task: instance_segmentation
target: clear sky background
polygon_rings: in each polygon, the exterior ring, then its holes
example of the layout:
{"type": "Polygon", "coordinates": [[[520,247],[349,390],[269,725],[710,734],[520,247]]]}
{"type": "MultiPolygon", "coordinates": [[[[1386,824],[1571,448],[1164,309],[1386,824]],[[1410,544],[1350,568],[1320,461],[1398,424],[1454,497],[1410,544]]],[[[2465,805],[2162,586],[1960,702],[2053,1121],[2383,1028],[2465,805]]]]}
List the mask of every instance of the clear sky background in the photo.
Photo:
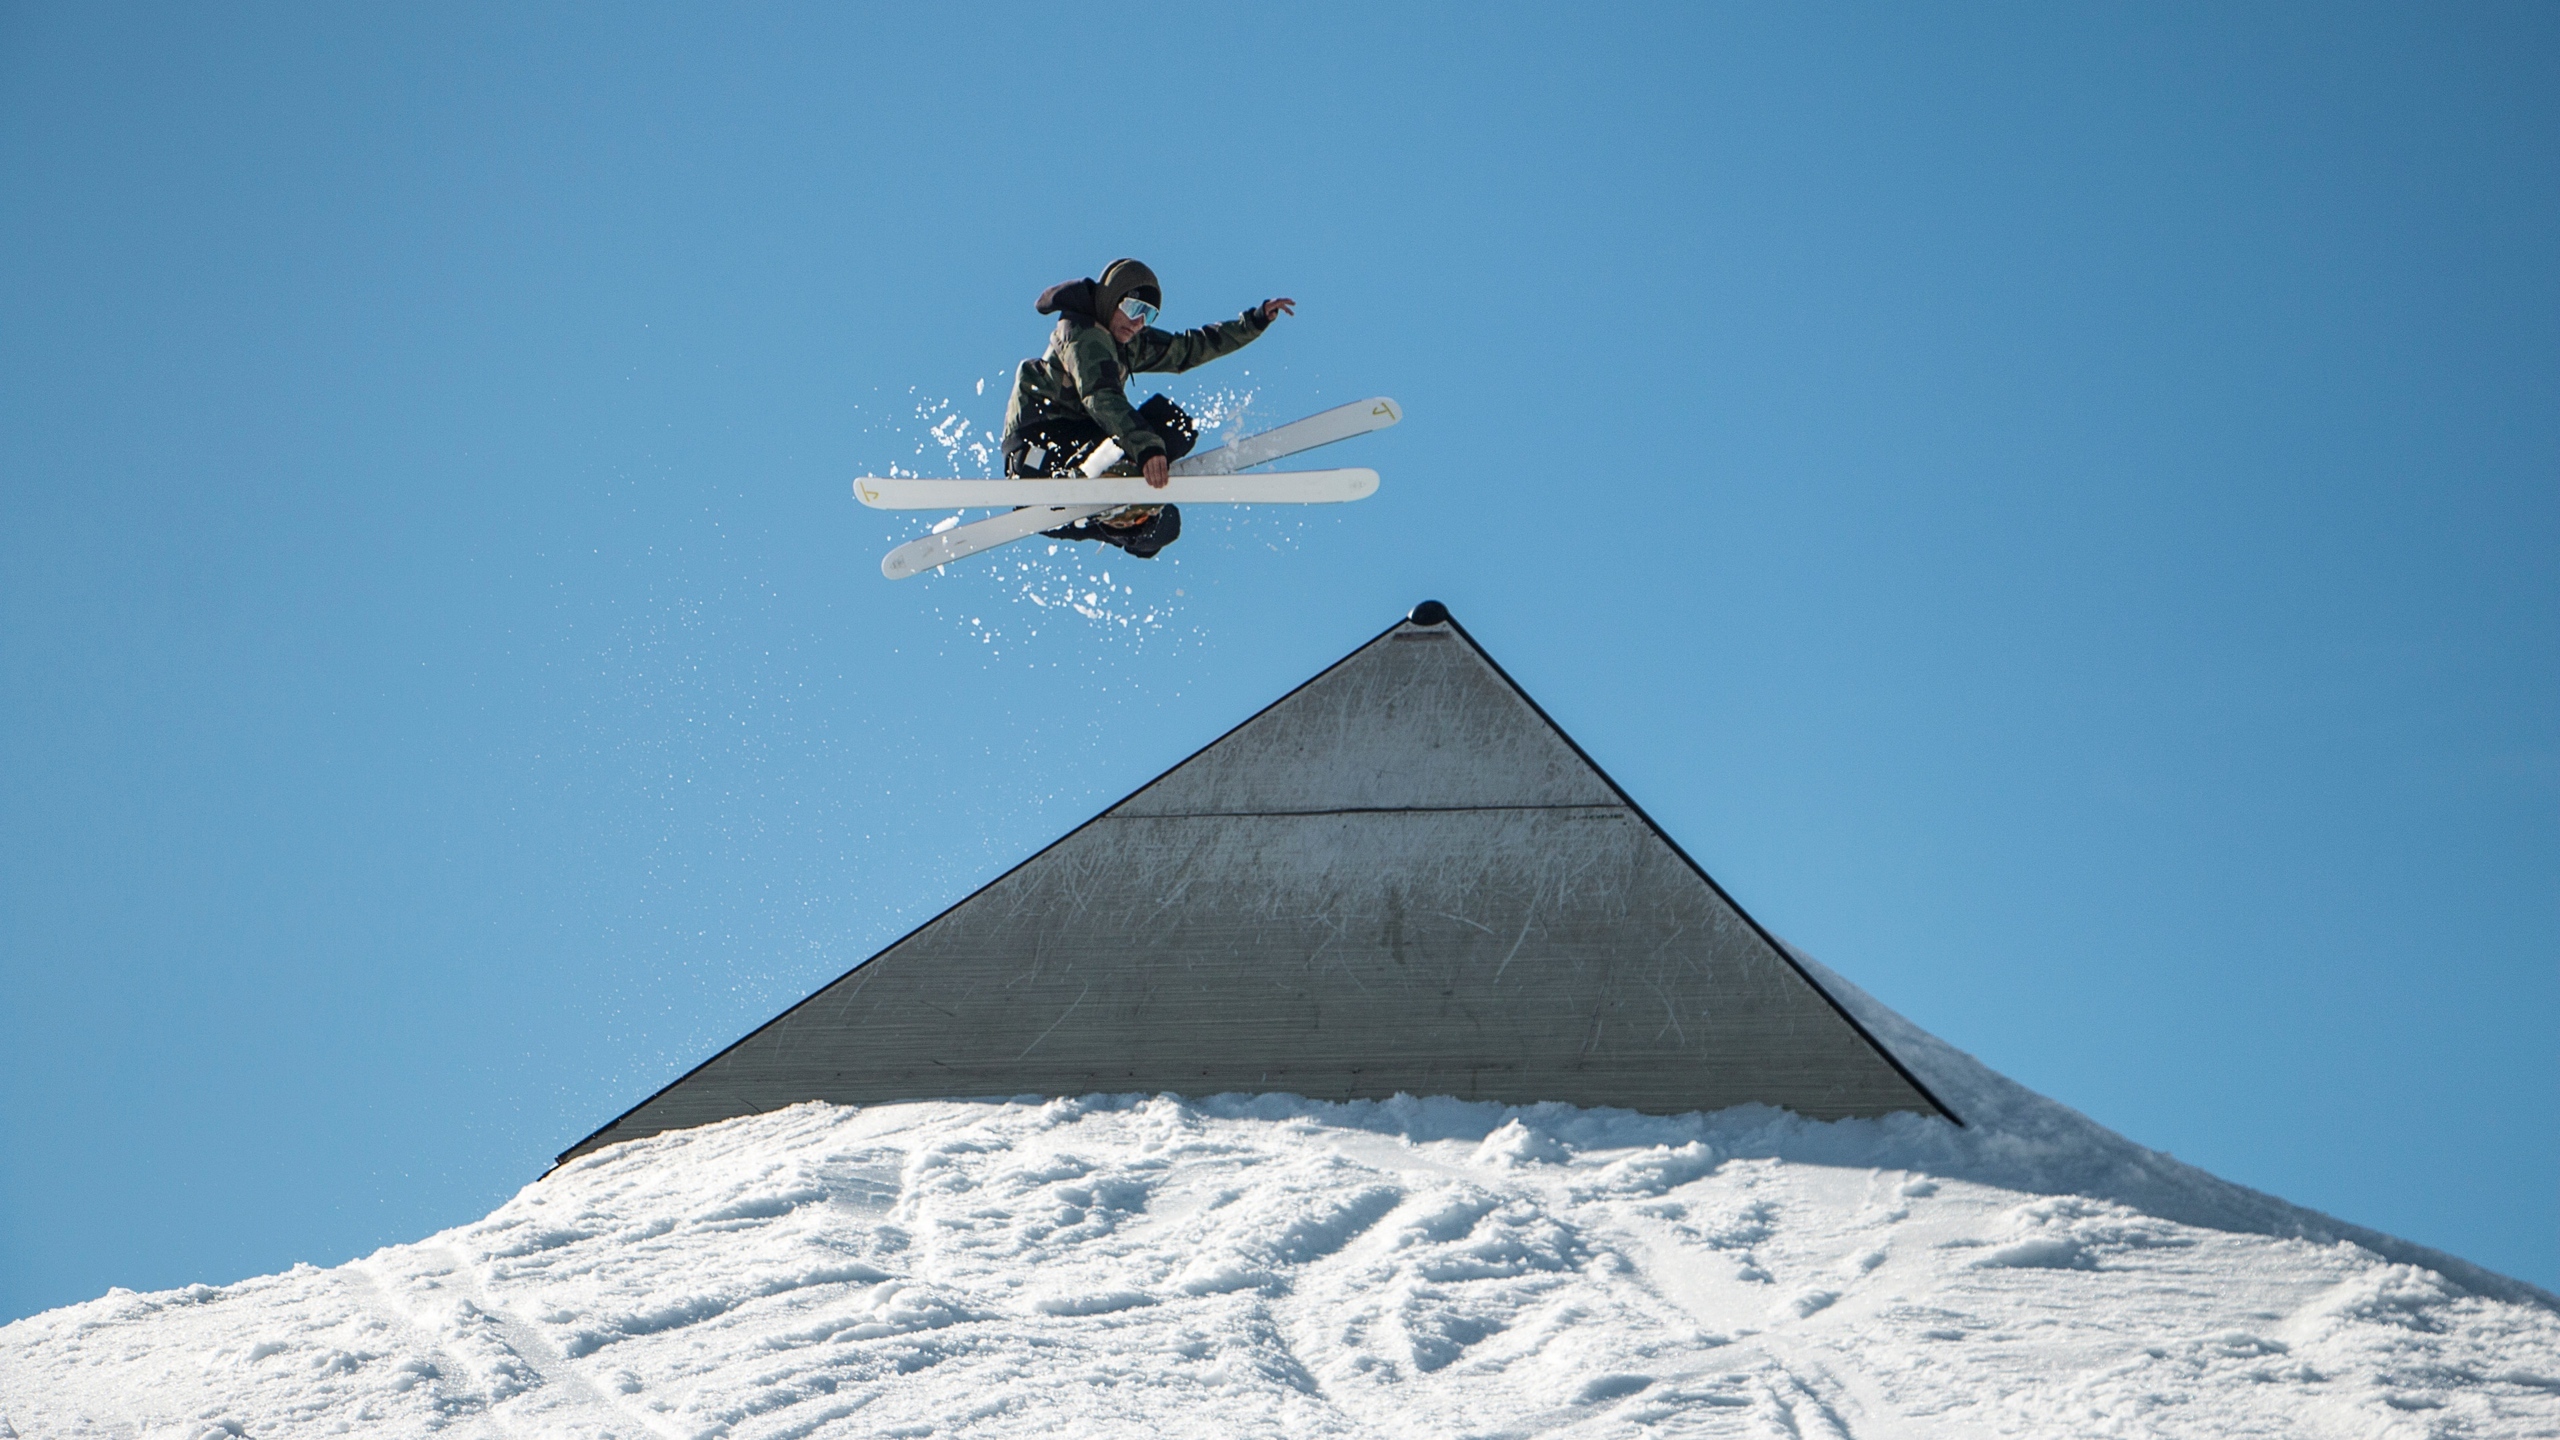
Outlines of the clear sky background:
{"type": "Polygon", "coordinates": [[[1436,596],[1754,915],[1955,1044],[2129,1135],[2252,1186],[2560,1288],[2560,12],[2548,6],[1240,7],[43,6],[0,6],[0,1319],[93,1296],[335,1262],[477,1216],[625,1107],[1436,596]],[[1248,352],[1164,388],[1270,422],[1380,392],[1405,402],[1401,428],[1331,453],[1386,476],[1372,501],[1315,512],[1205,513],[1153,564],[1024,549],[937,580],[883,582],[878,555],[922,526],[855,506],[848,479],[892,465],[946,473],[999,418],[1009,367],[1044,341],[1035,293],[1129,252],[1163,272],[1172,323],[1201,324],[1278,293],[1302,307],[1248,352]]]}

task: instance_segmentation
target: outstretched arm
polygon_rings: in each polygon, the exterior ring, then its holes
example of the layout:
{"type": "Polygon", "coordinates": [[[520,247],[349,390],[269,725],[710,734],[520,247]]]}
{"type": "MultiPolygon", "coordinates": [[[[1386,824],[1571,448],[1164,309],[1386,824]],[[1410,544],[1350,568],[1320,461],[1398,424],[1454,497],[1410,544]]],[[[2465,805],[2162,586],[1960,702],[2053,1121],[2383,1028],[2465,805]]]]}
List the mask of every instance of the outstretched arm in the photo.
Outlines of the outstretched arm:
{"type": "Polygon", "coordinates": [[[1294,299],[1279,297],[1246,309],[1236,319],[1177,333],[1150,329],[1140,332],[1128,346],[1132,372],[1182,372],[1240,349],[1260,336],[1279,315],[1294,313],[1294,299]]]}

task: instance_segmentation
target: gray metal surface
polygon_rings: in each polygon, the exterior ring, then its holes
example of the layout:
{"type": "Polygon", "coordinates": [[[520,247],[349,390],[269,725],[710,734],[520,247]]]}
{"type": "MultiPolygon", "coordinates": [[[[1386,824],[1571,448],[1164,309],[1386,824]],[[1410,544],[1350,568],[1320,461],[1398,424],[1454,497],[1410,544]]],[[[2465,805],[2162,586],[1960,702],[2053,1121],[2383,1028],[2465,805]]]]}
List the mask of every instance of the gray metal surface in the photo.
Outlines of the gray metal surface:
{"type": "Polygon", "coordinates": [[[1329,1100],[1431,1093],[1508,1102],[1562,1101],[1670,1113],[1760,1101],[1819,1118],[1944,1111],[1662,836],[1455,626],[1406,624],[1389,632],[1129,798],[849,973],[563,1154],[813,1099],[855,1104],[936,1097],[1143,1091],[1286,1091],[1329,1100]]]}

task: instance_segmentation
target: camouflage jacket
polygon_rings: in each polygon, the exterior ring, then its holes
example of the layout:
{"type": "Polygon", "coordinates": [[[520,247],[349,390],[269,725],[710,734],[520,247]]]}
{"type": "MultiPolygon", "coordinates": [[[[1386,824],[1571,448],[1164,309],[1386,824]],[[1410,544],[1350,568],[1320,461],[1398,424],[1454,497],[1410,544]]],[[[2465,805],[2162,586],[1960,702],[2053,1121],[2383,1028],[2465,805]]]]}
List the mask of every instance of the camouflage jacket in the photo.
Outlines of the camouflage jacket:
{"type": "Polygon", "coordinates": [[[1162,439],[1142,425],[1124,391],[1128,374],[1144,372],[1182,372],[1240,349],[1263,333],[1268,324],[1251,308],[1235,319],[1178,333],[1143,328],[1125,347],[1114,340],[1106,327],[1071,309],[1061,315],[1044,356],[1021,363],[1005,419],[1004,442],[1009,451],[1015,438],[1047,419],[1089,418],[1118,442],[1129,459],[1140,463],[1165,449],[1162,439]]]}

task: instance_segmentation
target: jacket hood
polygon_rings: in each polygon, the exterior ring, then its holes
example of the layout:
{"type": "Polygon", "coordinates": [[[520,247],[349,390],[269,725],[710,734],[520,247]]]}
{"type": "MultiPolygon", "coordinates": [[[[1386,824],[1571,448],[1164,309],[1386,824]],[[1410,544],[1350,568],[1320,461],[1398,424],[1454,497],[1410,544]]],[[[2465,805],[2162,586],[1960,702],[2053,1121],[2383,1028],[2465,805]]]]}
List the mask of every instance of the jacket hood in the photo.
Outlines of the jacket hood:
{"type": "Polygon", "coordinates": [[[1041,314],[1060,314],[1095,324],[1101,324],[1097,306],[1096,282],[1089,277],[1054,285],[1041,293],[1037,302],[1037,312],[1041,314]]]}

